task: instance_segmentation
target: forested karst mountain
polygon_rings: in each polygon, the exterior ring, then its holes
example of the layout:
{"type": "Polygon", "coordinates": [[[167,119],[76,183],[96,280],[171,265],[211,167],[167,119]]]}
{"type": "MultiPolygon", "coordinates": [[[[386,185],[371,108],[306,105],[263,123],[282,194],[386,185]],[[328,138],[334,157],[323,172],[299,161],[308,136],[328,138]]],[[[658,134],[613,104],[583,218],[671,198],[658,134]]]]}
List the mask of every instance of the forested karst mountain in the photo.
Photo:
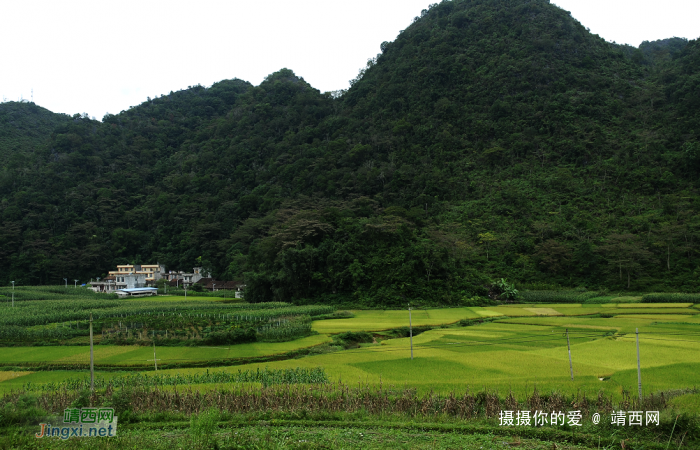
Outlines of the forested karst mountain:
{"type": "Polygon", "coordinates": [[[26,101],[12,102],[0,103],[0,164],[16,167],[22,166],[24,153],[31,152],[36,148],[45,144],[54,129],[59,125],[70,120],[69,116],[61,114],[55,114],[48,110],[26,101]]]}
{"type": "Polygon", "coordinates": [[[0,278],[47,284],[63,278],[100,276],[116,263],[158,260],[172,268],[187,268],[200,261],[221,277],[245,279],[250,300],[347,301],[394,305],[410,300],[456,304],[485,293],[491,279],[637,289],[698,289],[700,222],[697,175],[700,169],[700,45],[679,38],[647,43],[632,51],[592,35],[566,12],[543,0],[445,1],[426,10],[391,43],[384,43],[343,96],[324,95],[286,68],[256,86],[240,80],[226,80],[207,88],[197,86],[155,99],[97,123],[79,115],[54,126],[48,144],[39,144],[18,163],[4,164],[0,176],[0,278]]]}

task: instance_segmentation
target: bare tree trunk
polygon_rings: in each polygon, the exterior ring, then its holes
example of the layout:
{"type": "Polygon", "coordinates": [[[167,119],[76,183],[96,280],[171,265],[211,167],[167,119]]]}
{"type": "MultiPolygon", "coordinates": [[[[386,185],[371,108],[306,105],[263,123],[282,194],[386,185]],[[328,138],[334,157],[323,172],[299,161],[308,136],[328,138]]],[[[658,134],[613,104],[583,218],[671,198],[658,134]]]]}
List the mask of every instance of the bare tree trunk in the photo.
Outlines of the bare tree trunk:
{"type": "Polygon", "coordinates": [[[627,276],[628,280],[626,281],[628,281],[627,286],[628,290],[630,287],[630,273],[629,271],[627,272],[628,278],[627,276]]]}
{"type": "Polygon", "coordinates": [[[667,248],[667,266],[669,273],[670,271],[670,245],[668,245],[667,248]]]}

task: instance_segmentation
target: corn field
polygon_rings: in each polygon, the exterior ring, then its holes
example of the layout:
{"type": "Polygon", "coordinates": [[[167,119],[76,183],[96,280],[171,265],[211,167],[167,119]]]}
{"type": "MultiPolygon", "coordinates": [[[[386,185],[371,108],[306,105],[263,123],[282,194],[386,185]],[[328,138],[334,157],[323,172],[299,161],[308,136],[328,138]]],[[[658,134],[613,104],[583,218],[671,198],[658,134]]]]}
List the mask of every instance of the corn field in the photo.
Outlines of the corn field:
{"type": "MultiPolygon", "coordinates": [[[[318,305],[295,306],[281,302],[255,304],[243,303],[226,304],[219,302],[205,303],[201,301],[183,302],[174,302],[151,300],[120,300],[81,289],[57,287],[17,288],[16,295],[25,295],[24,300],[16,302],[14,307],[0,308],[0,345],[13,345],[21,341],[30,345],[39,342],[53,342],[87,334],[89,314],[93,315],[93,328],[106,343],[119,343],[150,342],[154,340],[165,340],[167,345],[177,345],[182,341],[193,339],[204,339],[217,333],[229,333],[237,329],[254,329],[262,341],[273,342],[287,341],[312,334],[310,321],[314,317],[326,316],[336,311],[332,306],[318,305]],[[70,296],[64,292],[77,293],[70,296]]],[[[83,342],[69,342],[76,345],[83,342]]]]}
{"type": "Polygon", "coordinates": [[[0,341],[22,342],[26,344],[27,341],[44,340],[69,339],[79,334],[68,328],[38,329],[29,329],[17,326],[5,326],[0,328],[0,341]]]}
{"type": "MultiPolygon", "coordinates": [[[[93,300],[112,300],[117,299],[117,295],[113,294],[97,293],[84,287],[64,286],[14,286],[14,302],[33,301],[90,299],[93,300]]],[[[10,300],[13,293],[13,288],[4,286],[0,288],[0,296],[4,296],[8,298],[2,300],[10,300]]]]}
{"type": "Polygon", "coordinates": [[[260,312],[247,310],[239,311],[235,314],[191,312],[181,313],[154,313],[147,315],[121,317],[132,322],[120,321],[101,322],[101,336],[105,343],[129,344],[157,340],[162,345],[174,345],[190,340],[212,340],[219,344],[235,343],[226,341],[225,334],[238,330],[253,329],[257,337],[253,340],[265,342],[285,342],[313,334],[311,325],[312,317],[307,314],[298,314],[305,312],[320,312],[326,314],[329,308],[324,306],[320,308],[304,306],[264,310],[260,312]]]}
{"type": "Polygon", "coordinates": [[[301,316],[282,317],[270,319],[265,325],[257,329],[259,340],[263,342],[283,342],[310,335],[312,331],[311,317],[306,314],[301,316]]]}
{"type": "Polygon", "coordinates": [[[92,311],[94,320],[120,319],[136,321],[146,316],[154,320],[159,317],[215,319],[233,322],[261,322],[282,316],[301,315],[318,316],[332,313],[336,310],[333,306],[319,305],[294,306],[286,303],[238,304],[203,304],[199,302],[173,304],[172,302],[108,300],[96,300],[27,301],[19,303],[13,308],[0,308],[0,325],[30,326],[77,320],[87,321],[92,311]]]}

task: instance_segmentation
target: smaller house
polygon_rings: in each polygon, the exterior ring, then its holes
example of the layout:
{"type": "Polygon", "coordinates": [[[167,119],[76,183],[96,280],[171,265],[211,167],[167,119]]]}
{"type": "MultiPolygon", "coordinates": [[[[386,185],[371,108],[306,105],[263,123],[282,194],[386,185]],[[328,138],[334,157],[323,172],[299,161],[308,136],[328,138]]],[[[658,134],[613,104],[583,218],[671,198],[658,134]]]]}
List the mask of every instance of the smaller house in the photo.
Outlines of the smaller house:
{"type": "Polygon", "coordinates": [[[116,290],[126,289],[141,288],[147,286],[147,278],[146,274],[134,273],[125,273],[121,274],[109,276],[102,280],[91,282],[91,289],[96,292],[111,293],[118,291],[116,290]]]}
{"type": "Polygon", "coordinates": [[[123,275],[121,277],[117,276],[118,279],[120,279],[122,284],[124,284],[126,289],[143,288],[146,286],[147,278],[146,274],[135,273],[123,275]]]}
{"type": "Polygon", "coordinates": [[[201,267],[194,267],[193,272],[175,271],[170,271],[162,276],[164,278],[168,281],[168,286],[189,287],[198,282],[206,275],[208,276],[201,267]]]}
{"type": "Polygon", "coordinates": [[[118,288],[116,282],[116,277],[110,276],[103,279],[99,279],[90,283],[91,288],[94,292],[109,293],[115,292],[118,288]]]}

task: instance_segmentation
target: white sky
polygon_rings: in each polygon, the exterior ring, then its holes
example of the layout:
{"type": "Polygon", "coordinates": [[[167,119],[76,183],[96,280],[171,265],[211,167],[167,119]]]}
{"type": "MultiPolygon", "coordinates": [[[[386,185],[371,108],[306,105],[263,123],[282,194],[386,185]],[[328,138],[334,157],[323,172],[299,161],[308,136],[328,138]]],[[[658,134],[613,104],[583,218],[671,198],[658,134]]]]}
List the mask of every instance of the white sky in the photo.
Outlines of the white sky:
{"type": "MultiPolygon", "coordinates": [[[[72,114],[85,112],[100,119],[107,112],[114,114],[145,101],[147,96],[154,97],[197,84],[208,86],[223,79],[239,78],[257,85],[268,75],[284,67],[292,70],[322,92],[346,88],[368,59],[378,54],[381,41],[392,41],[425,7],[439,0],[260,0],[197,1],[183,0],[58,1],[4,0],[0,2],[0,62],[0,95],[8,100],[29,99],[33,88],[36,103],[53,111],[72,114]]],[[[552,0],[594,33],[608,40],[637,46],[644,40],[653,40],[676,36],[694,39],[700,36],[700,0],[552,0]]]]}

